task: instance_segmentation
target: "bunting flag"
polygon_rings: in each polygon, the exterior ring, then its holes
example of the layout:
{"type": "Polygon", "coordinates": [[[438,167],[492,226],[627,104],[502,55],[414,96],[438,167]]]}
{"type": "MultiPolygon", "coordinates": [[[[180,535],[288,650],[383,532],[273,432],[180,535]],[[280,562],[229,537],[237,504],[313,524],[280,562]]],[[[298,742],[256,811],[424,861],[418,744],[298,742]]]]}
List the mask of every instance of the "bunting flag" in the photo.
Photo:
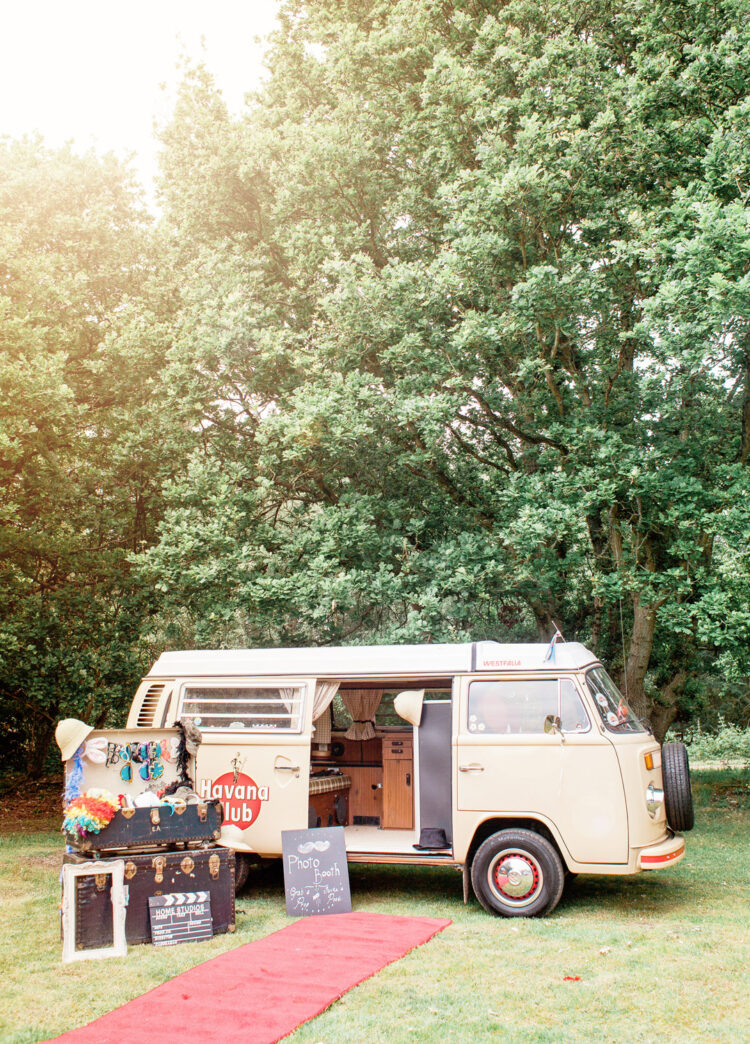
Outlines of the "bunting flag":
{"type": "Polygon", "coordinates": [[[564,640],[560,631],[556,628],[553,636],[544,657],[543,662],[547,662],[554,658],[554,649],[557,639],[564,640]]]}

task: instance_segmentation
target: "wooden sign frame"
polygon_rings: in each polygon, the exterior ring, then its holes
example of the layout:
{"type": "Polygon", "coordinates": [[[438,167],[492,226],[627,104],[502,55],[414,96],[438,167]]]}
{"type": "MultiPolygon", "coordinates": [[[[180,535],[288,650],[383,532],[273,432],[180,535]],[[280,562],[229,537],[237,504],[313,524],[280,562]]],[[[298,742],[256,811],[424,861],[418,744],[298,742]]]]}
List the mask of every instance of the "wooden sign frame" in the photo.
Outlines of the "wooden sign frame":
{"type": "Polygon", "coordinates": [[[127,955],[127,945],[125,927],[126,909],[124,879],[124,859],[110,861],[94,860],[78,864],[64,864],[62,870],[63,893],[62,900],[62,917],[63,941],[62,962],[69,963],[78,960],[86,960],[113,957],[123,957],[127,955]],[[76,950],[76,880],[80,877],[98,877],[108,875],[112,877],[111,896],[113,915],[113,946],[82,950],[76,950]]]}

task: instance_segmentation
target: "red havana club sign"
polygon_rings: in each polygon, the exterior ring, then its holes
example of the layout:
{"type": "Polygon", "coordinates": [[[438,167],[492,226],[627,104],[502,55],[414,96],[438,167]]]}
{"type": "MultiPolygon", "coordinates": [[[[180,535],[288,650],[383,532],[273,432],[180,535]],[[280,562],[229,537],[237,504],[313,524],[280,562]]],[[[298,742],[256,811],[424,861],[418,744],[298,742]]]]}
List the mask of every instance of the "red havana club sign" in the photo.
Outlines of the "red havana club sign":
{"type": "Polygon", "coordinates": [[[224,821],[245,828],[257,821],[263,802],[268,800],[268,786],[258,786],[252,778],[243,773],[226,772],[213,781],[205,779],[200,781],[198,791],[200,798],[217,798],[221,800],[224,808],[224,821]]]}

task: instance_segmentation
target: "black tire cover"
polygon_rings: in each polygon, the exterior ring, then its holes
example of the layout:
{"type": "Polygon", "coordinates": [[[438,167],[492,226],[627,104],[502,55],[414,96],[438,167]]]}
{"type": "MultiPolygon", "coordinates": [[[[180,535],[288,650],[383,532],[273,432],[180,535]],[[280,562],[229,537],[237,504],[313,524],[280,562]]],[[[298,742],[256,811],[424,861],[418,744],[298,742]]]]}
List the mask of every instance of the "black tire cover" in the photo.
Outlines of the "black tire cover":
{"type": "Polygon", "coordinates": [[[668,743],[662,747],[662,774],[665,797],[665,808],[667,821],[672,830],[682,832],[691,830],[694,825],[694,813],[690,777],[688,754],[683,743],[668,743]]]}

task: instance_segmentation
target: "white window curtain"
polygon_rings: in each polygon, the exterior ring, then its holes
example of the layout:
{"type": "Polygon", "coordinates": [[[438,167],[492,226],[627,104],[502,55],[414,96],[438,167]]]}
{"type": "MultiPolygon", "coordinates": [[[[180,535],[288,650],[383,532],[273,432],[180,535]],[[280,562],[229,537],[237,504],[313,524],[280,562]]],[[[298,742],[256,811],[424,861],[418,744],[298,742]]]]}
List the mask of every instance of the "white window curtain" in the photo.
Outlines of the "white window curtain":
{"type": "Polygon", "coordinates": [[[325,746],[330,745],[331,735],[331,721],[330,706],[339,687],[340,682],[331,682],[323,681],[317,683],[313,705],[313,718],[314,728],[313,732],[316,743],[325,746]]]}
{"type": "Polygon", "coordinates": [[[374,717],[383,695],[384,690],[360,689],[362,690],[347,690],[342,693],[342,699],[347,709],[353,718],[353,722],[346,734],[346,738],[358,740],[367,740],[375,737],[374,717]]]}
{"type": "Polygon", "coordinates": [[[280,698],[286,710],[291,714],[293,709],[296,690],[290,687],[280,687],[279,692],[280,698]]]}

